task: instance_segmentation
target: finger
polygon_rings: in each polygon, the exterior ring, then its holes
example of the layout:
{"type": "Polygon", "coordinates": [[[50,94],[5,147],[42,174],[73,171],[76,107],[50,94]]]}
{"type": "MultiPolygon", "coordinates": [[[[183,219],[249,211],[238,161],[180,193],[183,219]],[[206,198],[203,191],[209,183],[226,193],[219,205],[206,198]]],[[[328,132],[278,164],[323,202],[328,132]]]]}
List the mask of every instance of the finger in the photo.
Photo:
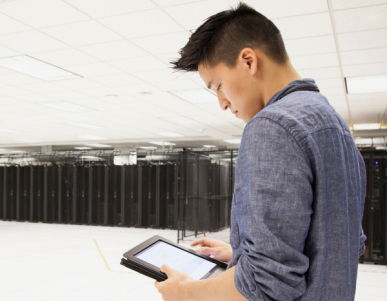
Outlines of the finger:
{"type": "Polygon", "coordinates": [[[200,244],[204,246],[212,246],[213,244],[211,239],[205,238],[201,238],[196,240],[191,243],[191,246],[195,246],[200,244]]]}
{"type": "Polygon", "coordinates": [[[155,280],[154,286],[155,284],[156,289],[159,290],[159,288],[160,282],[156,281],[155,280]]]}
{"type": "Polygon", "coordinates": [[[199,247],[195,249],[197,253],[203,254],[216,255],[217,253],[217,249],[213,248],[205,247],[199,247]]]}
{"type": "Polygon", "coordinates": [[[160,269],[160,271],[166,274],[167,274],[168,277],[169,275],[170,274],[172,270],[168,265],[164,264],[163,264],[160,269]]]}

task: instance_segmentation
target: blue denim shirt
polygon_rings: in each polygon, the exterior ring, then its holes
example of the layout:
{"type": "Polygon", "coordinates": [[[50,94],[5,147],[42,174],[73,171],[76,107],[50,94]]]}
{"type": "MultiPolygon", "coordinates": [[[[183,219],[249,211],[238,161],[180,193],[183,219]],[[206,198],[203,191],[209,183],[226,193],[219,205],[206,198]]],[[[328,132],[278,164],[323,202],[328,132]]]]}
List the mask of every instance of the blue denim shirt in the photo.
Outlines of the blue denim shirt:
{"type": "Polygon", "coordinates": [[[341,301],[354,300],[359,255],[363,254],[365,237],[361,227],[366,189],[366,177],[364,161],[354,142],[347,124],[319,92],[298,91],[279,99],[288,92],[301,87],[316,86],[313,79],[301,79],[291,83],[272,97],[265,107],[250,120],[244,130],[236,166],[235,186],[231,218],[231,241],[233,256],[228,268],[236,266],[234,282],[239,292],[249,300],[311,300],[337,300],[341,301]]]}

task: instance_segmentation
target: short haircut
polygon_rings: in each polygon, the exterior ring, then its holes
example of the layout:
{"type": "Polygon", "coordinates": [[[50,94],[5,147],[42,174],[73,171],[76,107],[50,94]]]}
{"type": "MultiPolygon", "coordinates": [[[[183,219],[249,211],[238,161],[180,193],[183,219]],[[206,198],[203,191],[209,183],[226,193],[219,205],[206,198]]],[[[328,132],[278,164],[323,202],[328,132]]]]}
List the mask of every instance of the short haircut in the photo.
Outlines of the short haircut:
{"type": "Polygon", "coordinates": [[[288,56],[285,47],[280,31],[274,24],[274,23],[251,7],[244,3],[240,2],[235,9],[231,8],[209,17],[191,36],[188,42],[179,52],[180,58],[171,62],[174,70],[189,71],[198,71],[198,65],[202,63],[206,66],[214,67],[219,63],[224,62],[229,68],[235,67],[237,58],[241,50],[247,47],[254,49],[258,49],[275,62],[279,64],[283,64],[288,60],[288,56]]]}

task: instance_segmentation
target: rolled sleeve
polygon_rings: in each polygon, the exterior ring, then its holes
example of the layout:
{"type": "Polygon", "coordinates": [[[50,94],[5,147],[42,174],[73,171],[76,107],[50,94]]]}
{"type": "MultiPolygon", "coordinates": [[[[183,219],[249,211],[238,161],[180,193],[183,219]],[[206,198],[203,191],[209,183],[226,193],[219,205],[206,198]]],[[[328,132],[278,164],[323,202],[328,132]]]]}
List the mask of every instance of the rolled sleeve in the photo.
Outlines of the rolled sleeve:
{"type": "Polygon", "coordinates": [[[250,300],[294,300],[303,295],[306,289],[306,282],[305,275],[309,266],[309,258],[303,254],[306,239],[308,234],[312,212],[313,191],[312,187],[313,179],[313,173],[306,155],[300,146],[289,132],[277,123],[265,118],[255,118],[246,126],[241,147],[244,151],[239,156],[237,174],[235,207],[240,237],[239,252],[240,256],[236,264],[235,277],[235,284],[240,293],[250,300]]]}

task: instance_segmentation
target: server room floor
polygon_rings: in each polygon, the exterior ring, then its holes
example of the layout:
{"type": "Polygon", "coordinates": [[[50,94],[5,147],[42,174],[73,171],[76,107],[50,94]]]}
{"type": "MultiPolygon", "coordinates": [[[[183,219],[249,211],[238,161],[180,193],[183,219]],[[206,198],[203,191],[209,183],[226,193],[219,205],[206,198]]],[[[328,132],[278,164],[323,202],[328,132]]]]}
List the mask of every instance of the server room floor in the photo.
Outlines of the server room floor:
{"type": "MultiPolygon", "coordinates": [[[[122,267],[119,263],[123,253],[147,238],[156,235],[161,235],[176,242],[177,231],[130,228],[105,227],[12,222],[0,221],[0,300],[18,300],[39,301],[52,300],[59,301],[82,300],[86,301],[115,300],[155,301],[162,300],[154,286],[154,280],[146,277],[122,267]]],[[[364,265],[360,264],[358,277],[356,301],[376,301],[387,300],[387,266],[364,265]]]]}

